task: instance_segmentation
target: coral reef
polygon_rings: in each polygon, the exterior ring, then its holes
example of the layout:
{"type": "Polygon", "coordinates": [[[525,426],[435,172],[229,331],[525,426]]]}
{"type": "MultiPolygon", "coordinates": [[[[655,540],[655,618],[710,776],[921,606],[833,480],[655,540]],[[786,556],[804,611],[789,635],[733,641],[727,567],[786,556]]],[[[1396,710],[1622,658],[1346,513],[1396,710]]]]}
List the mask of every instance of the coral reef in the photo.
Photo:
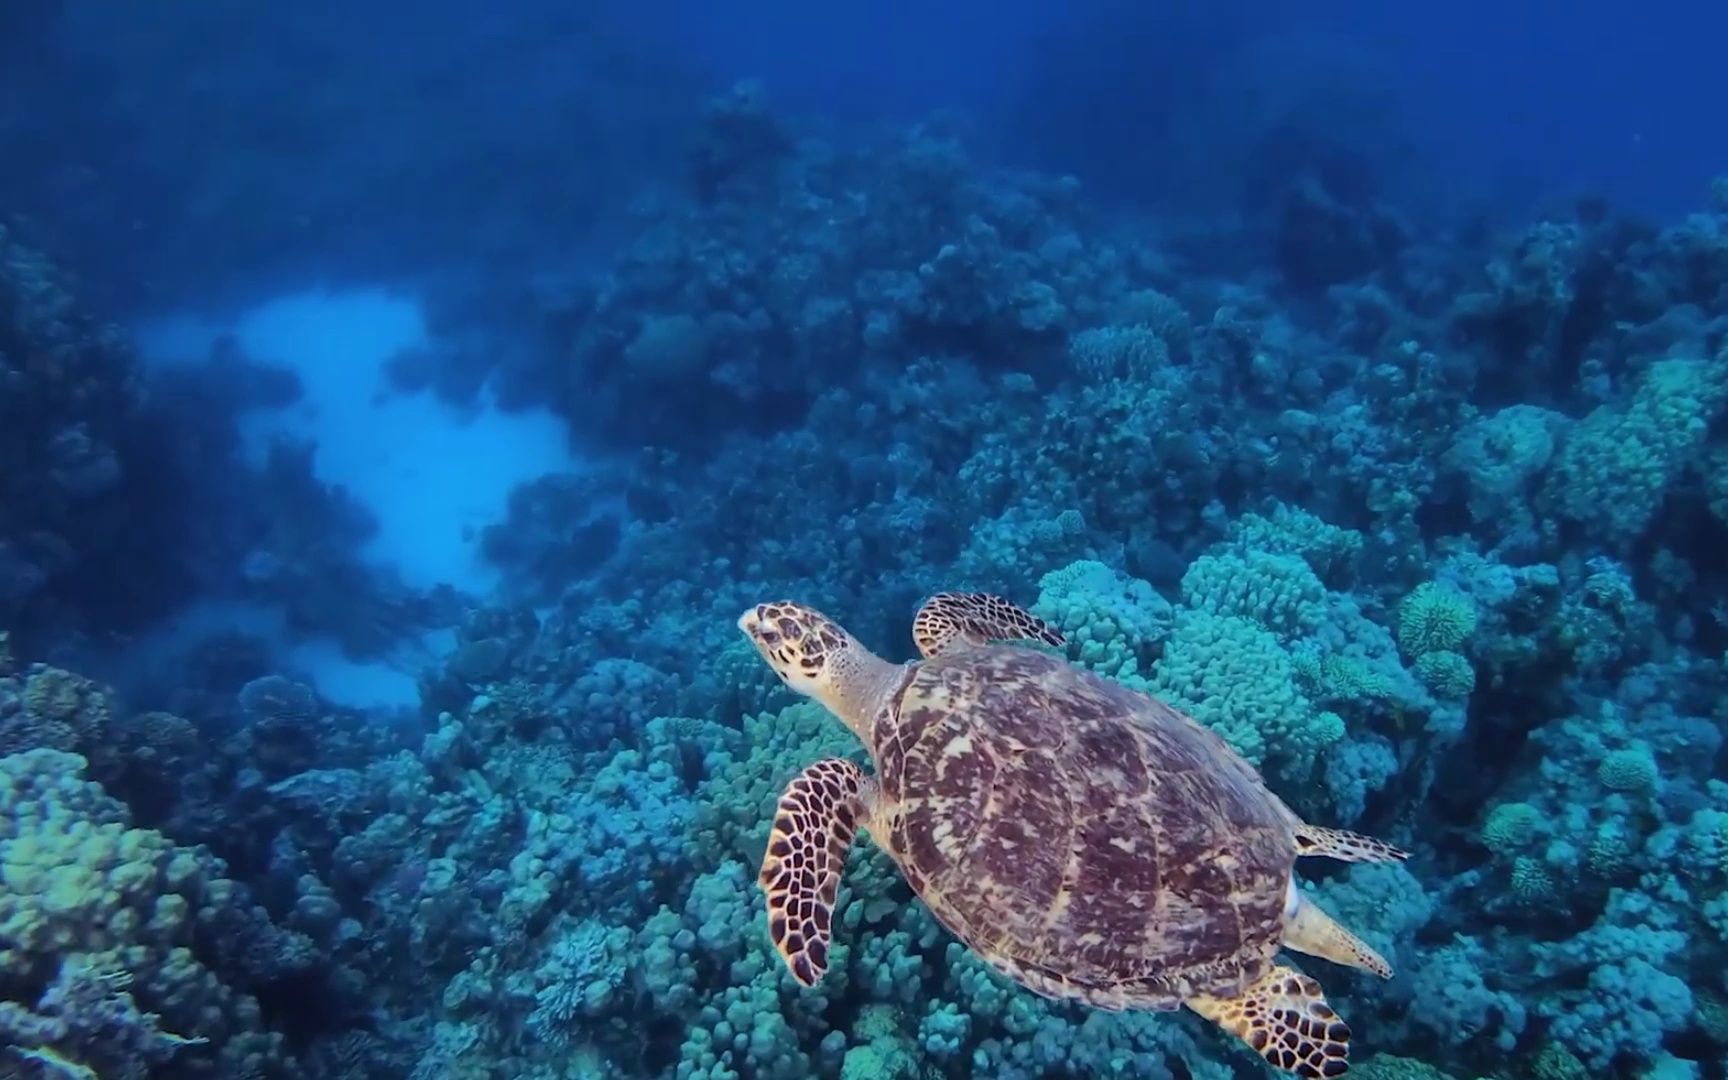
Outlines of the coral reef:
{"type": "Polygon", "coordinates": [[[686,166],[686,197],[650,208],[604,278],[572,293],[549,320],[559,359],[545,380],[575,432],[608,451],[589,475],[553,475],[518,490],[482,545],[506,579],[497,597],[418,596],[393,588],[354,557],[367,528],[288,445],[254,473],[272,510],[245,519],[253,587],[283,603],[294,627],[374,656],[428,625],[450,629],[450,650],[421,679],[418,715],[381,718],[335,707],[235,637],[207,644],[180,694],[132,702],[40,655],[85,563],[125,557],[82,513],[127,505],[125,346],[71,317],[39,268],[0,233],[0,378],[28,417],[0,439],[0,747],[0,1074],[155,1076],[649,1077],[670,1080],[914,1077],[1232,1077],[1261,1066],[1194,1016],[1091,1012],[1014,988],[952,941],[872,843],[855,847],[842,883],[829,975],[813,990],[793,982],[770,947],[756,876],[777,794],[811,760],[866,755],[841,724],[783,690],[737,637],[739,611],[784,596],[830,611],[881,654],[905,659],[915,604],[936,589],[982,589],[1013,597],[1065,631],[1069,660],[1179,706],[1237,747],[1300,814],[1380,835],[1416,853],[1406,866],[1305,867],[1304,886],[1394,963],[1390,982],[1336,972],[1328,992],[1356,1030],[1357,1072],[1377,1078],[1721,1075],[1728,1051],[1728,782],[1722,769],[1728,669],[1728,203],[1659,230],[1560,213],[1469,257],[1374,204],[1293,188],[1267,276],[1235,281],[1188,269],[1141,231],[1095,214],[1074,181],[985,168],[940,121],[858,145],[805,138],[749,86],[707,109],[686,166]]]}

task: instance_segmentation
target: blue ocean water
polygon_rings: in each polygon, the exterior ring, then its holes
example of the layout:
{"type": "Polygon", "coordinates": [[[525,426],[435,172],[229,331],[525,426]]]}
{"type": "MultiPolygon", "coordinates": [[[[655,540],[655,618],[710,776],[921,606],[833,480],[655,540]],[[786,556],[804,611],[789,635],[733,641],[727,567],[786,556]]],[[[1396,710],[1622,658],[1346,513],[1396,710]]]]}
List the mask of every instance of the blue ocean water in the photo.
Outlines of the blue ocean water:
{"type": "Polygon", "coordinates": [[[1385,1080],[1724,1077],[1728,1066],[1728,184],[1728,11],[1704,4],[978,4],[449,3],[84,5],[18,0],[0,8],[0,1030],[0,1077],[335,1077],[743,1080],[1331,1075],[1350,1074],[1385,1080]]]}

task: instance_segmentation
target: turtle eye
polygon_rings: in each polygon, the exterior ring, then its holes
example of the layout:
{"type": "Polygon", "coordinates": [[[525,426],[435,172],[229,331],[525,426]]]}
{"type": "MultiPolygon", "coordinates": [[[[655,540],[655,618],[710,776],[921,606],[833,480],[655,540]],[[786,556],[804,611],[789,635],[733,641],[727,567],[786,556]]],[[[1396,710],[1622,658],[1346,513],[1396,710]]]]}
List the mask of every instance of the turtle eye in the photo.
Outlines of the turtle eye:
{"type": "Polygon", "coordinates": [[[763,629],[760,633],[760,639],[764,645],[773,646],[780,642],[780,637],[778,633],[772,630],[763,629]]]}

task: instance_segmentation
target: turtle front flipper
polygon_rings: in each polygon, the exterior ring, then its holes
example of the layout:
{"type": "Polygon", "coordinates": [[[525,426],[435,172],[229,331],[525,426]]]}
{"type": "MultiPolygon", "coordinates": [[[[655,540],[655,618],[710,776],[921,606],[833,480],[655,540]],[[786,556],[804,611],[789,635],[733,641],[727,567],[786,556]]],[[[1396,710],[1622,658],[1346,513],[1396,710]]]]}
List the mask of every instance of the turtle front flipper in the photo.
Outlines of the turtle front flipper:
{"type": "Polygon", "coordinates": [[[1191,998],[1186,1002],[1193,1010],[1244,1041],[1274,1067],[1310,1080],[1339,1077],[1348,1071],[1350,1029],[1327,1003],[1318,982],[1285,965],[1275,965],[1236,997],[1228,999],[1202,996],[1191,998]]]}
{"type": "Polygon", "coordinates": [[[814,986],[827,971],[833,912],[841,873],[858,825],[869,817],[876,803],[875,783],[853,762],[839,758],[821,760],[807,767],[788,784],[779,801],[758,879],[765,894],[771,941],[796,979],[805,986],[814,986]]]}
{"type": "Polygon", "coordinates": [[[1299,856],[1324,856],[1347,862],[1399,862],[1408,858],[1410,853],[1372,837],[1340,829],[1322,827],[1303,823],[1296,830],[1296,839],[1299,856]]]}
{"type": "Polygon", "coordinates": [[[945,592],[930,596],[919,609],[914,620],[914,638],[920,653],[926,658],[937,656],[959,642],[974,645],[1018,640],[1037,641],[1060,648],[1066,640],[1057,628],[1007,600],[990,594],[945,592]]]}

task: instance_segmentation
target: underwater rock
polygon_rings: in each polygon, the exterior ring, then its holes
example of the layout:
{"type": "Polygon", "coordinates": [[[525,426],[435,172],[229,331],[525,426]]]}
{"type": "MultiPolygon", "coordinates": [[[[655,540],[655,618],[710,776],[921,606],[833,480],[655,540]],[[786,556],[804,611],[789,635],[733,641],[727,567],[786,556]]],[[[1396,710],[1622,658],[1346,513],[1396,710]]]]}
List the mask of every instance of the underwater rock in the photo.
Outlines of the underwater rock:
{"type": "Polygon", "coordinates": [[[451,674],[468,683],[482,683],[494,680],[506,670],[509,660],[509,645],[499,638],[484,638],[462,645],[449,661],[448,669],[451,674]]]}

